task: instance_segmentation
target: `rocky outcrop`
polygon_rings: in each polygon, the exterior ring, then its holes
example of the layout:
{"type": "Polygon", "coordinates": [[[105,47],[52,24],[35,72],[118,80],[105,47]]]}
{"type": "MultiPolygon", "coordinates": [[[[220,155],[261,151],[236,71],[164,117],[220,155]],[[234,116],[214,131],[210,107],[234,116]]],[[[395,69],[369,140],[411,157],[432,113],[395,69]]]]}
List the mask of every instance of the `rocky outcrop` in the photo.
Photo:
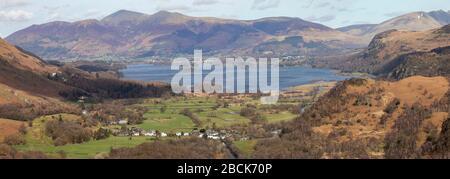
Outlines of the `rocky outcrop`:
{"type": "Polygon", "coordinates": [[[418,75],[425,76],[450,76],[450,46],[447,47],[439,48],[433,50],[429,52],[423,52],[413,53],[401,56],[392,61],[397,64],[391,66],[395,66],[387,76],[389,79],[393,79],[397,80],[409,77],[418,75]]]}

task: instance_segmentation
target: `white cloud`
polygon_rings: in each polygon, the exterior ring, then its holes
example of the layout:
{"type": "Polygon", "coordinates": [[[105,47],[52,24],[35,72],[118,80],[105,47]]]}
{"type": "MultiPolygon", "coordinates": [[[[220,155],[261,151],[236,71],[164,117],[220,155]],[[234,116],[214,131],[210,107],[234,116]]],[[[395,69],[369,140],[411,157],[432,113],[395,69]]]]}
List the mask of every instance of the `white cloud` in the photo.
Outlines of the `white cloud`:
{"type": "Polygon", "coordinates": [[[172,11],[190,11],[191,9],[191,7],[184,5],[168,5],[166,6],[160,6],[155,9],[159,10],[172,11]]]}
{"type": "Polygon", "coordinates": [[[277,8],[279,6],[280,2],[280,0],[254,0],[253,4],[252,9],[260,10],[264,10],[273,8],[277,8]]]}
{"type": "Polygon", "coordinates": [[[56,12],[54,13],[49,14],[49,15],[46,21],[54,21],[59,19],[62,18],[60,14],[56,12]]]}
{"type": "Polygon", "coordinates": [[[97,17],[102,15],[102,12],[100,10],[96,9],[90,9],[84,14],[84,18],[97,18],[97,17]]]}
{"type": "Polygon", "coordinates": [[[46,20],[44,21],[52,21],[64,19],[64,15],[62,14],[65,14],[64,8],[69,8],[70,6],[69,4],[66,4],[62,5],[52,6],[44,5],[41,10],[47,13],[46,20]]]}
{"type": "Polygon", "coordinates": [[[176,4],[172,4],[168,5],[164,5],[156,7],[156,10],[159,11],[163,10],[166,11],[172,12],[187,13],[191,13],[200,12],[204,11],[204,10],[195,6],[184,5],[176,4]]]}
{"type": "Polygon", "coordinates": [[[25,21],[29,20],[32,18],[33,14],[29,12],[21,10],[10,10],[8,11],[0,11],[0,21],[8,21],[12,22],[25,21]]]}
{"type": "Polygon", "coordinates": [[[3,8],[7,8],[16,7],[25,6],[31,3],[29,0],[0,0],[0,7],[3,8]]]}
{"type": "Polygon", "coordinates": [[[331,6],[331,3],[329,2],[323,2],[321,3],[316,5],[315,8],[325,8],[331,6]]]}
{"type": "Polygon", "coordinates": [[[201,6],[202,5],[211,5],[219,3],[219,1],[217,0],[194,0],[193,3],[193,5],[201,6]]]}
{"type": "Polygon", "coordinates": [[[392,12],[383,14],[385,15],[385,16],[390,18],[399,16],[408,13],[406,12],[400,11],[398,12],[392,12]]]}

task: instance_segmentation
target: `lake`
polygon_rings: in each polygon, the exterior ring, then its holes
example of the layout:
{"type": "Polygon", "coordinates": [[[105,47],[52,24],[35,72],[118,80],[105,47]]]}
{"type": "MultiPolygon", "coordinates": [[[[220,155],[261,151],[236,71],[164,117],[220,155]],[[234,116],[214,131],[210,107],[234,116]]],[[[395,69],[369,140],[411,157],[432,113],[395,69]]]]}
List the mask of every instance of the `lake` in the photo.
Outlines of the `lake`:
{"type": "MultiPolygon", "coordinates": [[[[318,81],[341,81],[347,79],[352,77],[348,76],[341,75],[334,70],[324,69],[318,69],[306,67],[298,66],[291,66],[287,67],[280,67],[280,89],[286,89],[290,87],[312,83],[318,81]]],[[[144,81],[148,82],[152,82],[157,81],[170,83],[172,78],[178,71],[170,71],[170,65],[143,64],[131,64],[133,65],[128,65],[126,69],[119,70],[123,75],[124,79],[144,81]]],[[[204,73],[209,73],[205,71],[204,73]]]]}

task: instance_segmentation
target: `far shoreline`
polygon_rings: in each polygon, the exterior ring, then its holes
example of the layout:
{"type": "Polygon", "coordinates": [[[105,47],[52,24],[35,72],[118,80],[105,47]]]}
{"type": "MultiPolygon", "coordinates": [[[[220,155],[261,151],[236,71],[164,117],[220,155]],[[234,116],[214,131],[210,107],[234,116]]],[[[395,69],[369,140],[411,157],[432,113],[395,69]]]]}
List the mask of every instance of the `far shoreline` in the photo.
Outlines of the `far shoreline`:
{"type": "MultiPolygon", "coordinates": [[[[344,73],[339,70],[334,69],[320,68],[315,68],[310,66],[300,65],[291,65],[287,66],[280,66],[280,69],[291,69],[285,73],[285,77],[280,73],[280,87],[281,91],[287,91],[291,88],[304,85],[320,83],[321,82],[337,82],[352,78],[373,78],[367,74],[357,73],[344,73]],[[303,69],[308,70],[312,70],[310,75],[311,79],[310,80],[304,78],[300,77],[298,82],[292,77],[299,73],[301,74],[303,69]],[[318,73],[319,76],[317,77],[315,73],[318,73]],[[300,72],[296,69],[297,67],[300,71],[300,72]],[[323,75],[322,77],[319,75],[323,75]],[[285,85],[281,84],[284,83],[285,85]]],[[[123,74],[120,79],[127,80],[139,81],[150,82],[170,83],[169,76],[170,75],[169,71],[167,75],[161,74],[161,71],[170,69],[170,64],[166,63],[148,63],[138,62],[134,61],[136,62],[126,64],[126,68],[120,70],[119,72],[123,74]],[[164,78],[152,76],[151,72],[147,73],[141,70],[134,71],[129,67],[133,65],[136,69],[143,68],[143,66],[148,65],[156,69],[149,69],[149,71],[159,71],[159,73],[153,75],[160,76],[165,76],[167,79],[157,79],[153,80],[150,78],[164,78]],[[158,66],[164,67],[163,69],[159,69],[158,66]]],[[[303,74],[308,74],[310,73],[304,70],[303,74]]]]}

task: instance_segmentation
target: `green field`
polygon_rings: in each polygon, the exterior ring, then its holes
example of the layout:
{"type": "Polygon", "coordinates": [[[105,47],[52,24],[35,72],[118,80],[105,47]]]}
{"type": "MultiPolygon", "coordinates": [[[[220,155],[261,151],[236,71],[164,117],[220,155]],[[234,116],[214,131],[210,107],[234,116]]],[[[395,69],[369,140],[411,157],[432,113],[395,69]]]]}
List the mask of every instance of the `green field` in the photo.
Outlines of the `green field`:
{"type": "Polygon", "coordinates": [[[216,127],[225,127],[234,125],[239,124],[247,124],[251,121],[250,120],[244,117],[240,116],[239,112],[241,111],[237,110],[234,110],[226,108],[220,108],[216,110],[209,109],[199,113],[198,114],[202,122],[202,127],[209,127],[211,128],[215,124],[216,127]]]}
{"type": "Polygon", "coordinates": [[[49,143],[36,140],[27,139],[27,145],[16,146],[17,149],[27,151],[40,151],[50,155],[51,156],[59,156],[58,151],[64,151],[67,158],[85,159],[94,158],[97,156],[105,155],[109,153],[112,148],[131,147],[138,145],[143,143],[152,141],[151,138],[141,137],[133,137],[130,141],[130,137],[112,137],[102,140],[92,140],[88,142],[81,144],[71,144],[63,146],[55,146],[49,143]]]}
{"type": "MultiPolygon", "coordinates": [[[[210,128],[214,126],[220,128],[227,127],[239,124],[249,124],[251,121],[247,118],[241,116],[240,113],[241,108],[247,104],[251,104],[259,106],[258,100],[248,99],[245,104],[230,103],[230,106],[226,108],[222,107],[215,109],[219,100],[214,97],[177,97],[169,100],[155,99],[147,100],[143,105],[150,109],[145,115],[146,120],[140,125],[138,127],[148,130],[159,130],[165,132],[189,132],[189,130],[196,127],[189,118],[179,113],[183,110],[188,109],[198,116],[201,122],[201,128],[210,128]],[[165,108],[164,113],[159,109],[165,108]]],[[[274,123],[292,120],[297,116],[287,111],[283,111],[276,114],[272,114],[265,111],[260,111],[263,115],[268,123],[274,123]]]]}
{"type": "Polygon", "coordinates": [[[148,100],[144,105],[150,109],[145,115],[146,120],[140,125],[137,126],[147,130],[151,129],[166,132],[190,132],[195,126],[191,119],[179,113],[183,110],[188,109],[198,116],[201,122],[201,128],[212,127],[214,123],[218,127],[225,127],[237,124],[246,124],[250,122],[250,120],[239,115],[240,108],[238,107],[222,108],[214,109],[217,104],[217,99],[212,97],[211,98],[201,97],[195,97],[187,98],[180,97],[168,100],[159,100],[162,102],[155,102],[156,100],[148,100]],[[160,110],[163,106],[166,110],[163,112],[160,110]]]}
{"type": "MultiPolygon", "coordinates": [[[[54,146],[52,140],[44,134],[44,123],[49,120],[53,120],[52,116],[45,116],[37,119],[33,121],[33,127],[29,129],[25,137],[26,139],[26,145],[15,146],[16,149],[26,151],[40,151],[45,153],[49,155],[58,157],[60,151],[64,151],[67,158],[72,158],[83,159],[94,158],[98,155],[110,153],[111,148],[132,147],[143,143],[151,140],[151,138],[141,137],[133,137],[131,141],[129,137],[111,137],[107,139],[101,140],[92,140],[88,142],[81,144],[71,144],[63,146],[54,146]]],[[[67,114],[60,114],[64,120],[76,120],[80,117],[76,116],[67,114]]],[[[59,115],[54,115],[55,117],[59,117],[59,115]]]]}
{"type": "Polygon", "coordinates": [[[158,130],[162,132],[190,132],[195,127],[194,124],[191,119],[183,115],[178,114],[177,112],[171,111],[167,111],[164,113],[162,113],[158,110],[152,110],[148,112],[143,116],[147,119],[141,124],[136,126],[138,127],[145,130],[158,130]]]}
{"type": "Polygon", "coordinates": [[[234,144],[244,156],[246,158],[251,158],[252,155],[255,150],[254,148],[257,142],[256,140],[249,140],[247,141],[235,141],[234,144]]]}
{"type": "MultiPolygon", "coordinates": [[[[188,109],[199,118],[201,124],[200,128],[211,128],[213,127],[222,128],[238,124],[244,125],[251,123],[251,120],[240,115],[241,108],[247,104],[234,103],[230,103],[230,106],[217,108],[218,101],[216,98],[196,97],[191,97],[187,98],[181,97],[176,97],[168,100],[156,99],[149,99],[139,105],[147,107],[148,111],[144,115],[144,119],[143,123],[135,126],[145,130],[157,130],[168,133],[185,132],[191,132],[196,126],[189,117],[180,114],[181,110],[188,109]],[[163,106],[166,110],[160,110],[163,106]]],[[[67,158],[79,158],[83,159],[92,158],[100,158],[106,156],[112,148],[131,147],[141,144],[145,142],[150,142],[154,138],[144,137],[134,137],[130,139],[129,137],[112,137],[102,140],[94,140],[81,144],[71,144],[63,146],[54,146],[52,140],[44,134],[44,125],[46,121],[58,119],[59,115],[40,117],[33,121],[33,127],[29,129],[26,135],[26,145],[16,146],[17,149],[24,151],[41,151],[52,156],[58,157],[62,150],[67,158]]],[[[263,115],[267,123],[274,123],[292,120],[297,116],[287,111],[281,111],[277,113],[273,113],[261,109],[259,112],[263,115]]],[[[247,157],[251,156],[256,141],[238,141],[234,143],[241,151],[247,157]]],[[[65,120],[81,120],[80,116],[65,114],[60,115],[65,120]]],[[[256,101],[249,99],[246,101],[255,105],[256,101]]],[[[95,130],[101,126],[96,126],[91,128],[95,130]]]]}
{"type": "Polygon", "coordinates": [[[277,114],[266,114],[266,119],[268,123],[276,123],[285,121],[289,121],[294,119],[298,116],[287,111],[284,111],[277,114]]]}

